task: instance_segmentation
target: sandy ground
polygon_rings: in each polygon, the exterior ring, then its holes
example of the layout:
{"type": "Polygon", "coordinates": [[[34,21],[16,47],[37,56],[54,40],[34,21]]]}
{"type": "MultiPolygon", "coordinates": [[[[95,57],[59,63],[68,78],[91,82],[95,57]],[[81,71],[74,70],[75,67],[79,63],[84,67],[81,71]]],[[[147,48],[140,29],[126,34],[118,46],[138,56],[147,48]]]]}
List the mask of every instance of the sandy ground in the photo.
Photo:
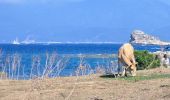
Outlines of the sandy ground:
{"type": "MultiPolygon", "coordinates": [[[[111,78],[107,79],[99,77],[99,75],[89,75],[91,76],[75,77],[68,77],[52,79],[38,80],[39,79],[23,81],[5,80],[1,80],[0,83],[0,100],[170,100],[170,79],[157,79],[149,80],[134,82],[130,82],[128,81],[115,79],[111,78]]],[[[141,71],[140,71],[136,74],[140,75],[146,75],[154,73],[169,73],[170,75],[170,70],[157,68],[157,69],[141,71]]]]}

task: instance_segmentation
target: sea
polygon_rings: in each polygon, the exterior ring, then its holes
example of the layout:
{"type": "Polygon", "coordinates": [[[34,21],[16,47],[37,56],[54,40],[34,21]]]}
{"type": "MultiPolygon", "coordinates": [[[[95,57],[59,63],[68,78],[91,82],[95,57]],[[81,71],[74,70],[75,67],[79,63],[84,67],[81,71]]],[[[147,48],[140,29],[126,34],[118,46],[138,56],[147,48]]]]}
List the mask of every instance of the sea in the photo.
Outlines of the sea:
{"type": "MultiPolygon", "coordinates": [[[[105,72],[107,69],[111,69],[112,66],[116,69],[112,69],[113,72],[116,71],[117,63],[117,54],[119,49],[122,44],[108,43],[63,43],[51,44],[47,44],[43,43],[45,44],[0,44],[0,68],[1,72],[3,72],[7,73],[8,78],[15,79],[28,79],[36,77],[41,77],[46,76],[53,77],[57,77],[74,76],[79,74],[82,75],[95,73],[102,71],[101,69],[105,69],[105,72]],[[84,67],[79,67],[82,66],[84,67]]],[[[160,51],[161,47],[160,46],[152,45],[133,45],[136,51],[137,50],[148,50],[149,52],[153,52],[160,51]]]]}

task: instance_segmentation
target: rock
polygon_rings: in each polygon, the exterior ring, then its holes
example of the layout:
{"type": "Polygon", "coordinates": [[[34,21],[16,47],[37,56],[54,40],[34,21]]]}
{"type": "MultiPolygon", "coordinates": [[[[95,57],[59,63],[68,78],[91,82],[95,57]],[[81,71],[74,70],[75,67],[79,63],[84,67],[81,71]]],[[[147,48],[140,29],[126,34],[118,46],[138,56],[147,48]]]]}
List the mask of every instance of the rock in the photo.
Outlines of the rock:
{"type": "Polygon", "coordinates": [[[130,43],[135,44],[144,44],[159,45],[170,45],[170,42],[165,42],[160,40],[160,39],[153,36],[147,34],[140,30],[136,30],[132,32],[130,40],[130,43]]]}

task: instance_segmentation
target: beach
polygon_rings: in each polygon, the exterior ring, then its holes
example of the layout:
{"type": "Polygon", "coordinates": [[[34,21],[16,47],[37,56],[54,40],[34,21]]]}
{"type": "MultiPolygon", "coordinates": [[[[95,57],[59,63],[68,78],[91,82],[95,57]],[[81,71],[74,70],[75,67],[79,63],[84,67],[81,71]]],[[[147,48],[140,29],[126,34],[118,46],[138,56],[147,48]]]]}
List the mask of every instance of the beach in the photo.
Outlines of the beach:
{"type": "MultiPolygon", "coordinates": [[[[101,77],[101,74],[92,74],[94,75],[82,76],[65,77],[55,78],[50,78],[52,79],[46,78],[42,79],[22,80],[0,80],[0,100],[169,100],[170,98],[170,78],[166,77],[143,80],[135,80],[129,81],[125,79],[110,77],[104,77],[106,78],[101,77]]],[[[157,68],[155,69],[138,71],[137,76],[147,76],[154,74],[168,74],[170,73],[170,69],[161,68],[157,68]]]]}

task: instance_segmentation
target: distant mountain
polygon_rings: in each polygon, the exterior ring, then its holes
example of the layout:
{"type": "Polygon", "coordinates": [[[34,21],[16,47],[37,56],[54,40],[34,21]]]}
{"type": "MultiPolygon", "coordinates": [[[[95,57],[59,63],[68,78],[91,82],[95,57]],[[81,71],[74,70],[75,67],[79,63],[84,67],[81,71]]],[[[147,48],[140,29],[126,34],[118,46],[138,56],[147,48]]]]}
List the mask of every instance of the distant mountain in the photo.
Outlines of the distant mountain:
{"type": "Polygon", "coordinates": [[[130,40],[130,43],[135,44],[145,44],[160,45],[170,45],[170,42],[166,42],[162,41],[158,38],[151,35],[149,35],[140,30],[136,30],[132,32],[130,40]]]}

